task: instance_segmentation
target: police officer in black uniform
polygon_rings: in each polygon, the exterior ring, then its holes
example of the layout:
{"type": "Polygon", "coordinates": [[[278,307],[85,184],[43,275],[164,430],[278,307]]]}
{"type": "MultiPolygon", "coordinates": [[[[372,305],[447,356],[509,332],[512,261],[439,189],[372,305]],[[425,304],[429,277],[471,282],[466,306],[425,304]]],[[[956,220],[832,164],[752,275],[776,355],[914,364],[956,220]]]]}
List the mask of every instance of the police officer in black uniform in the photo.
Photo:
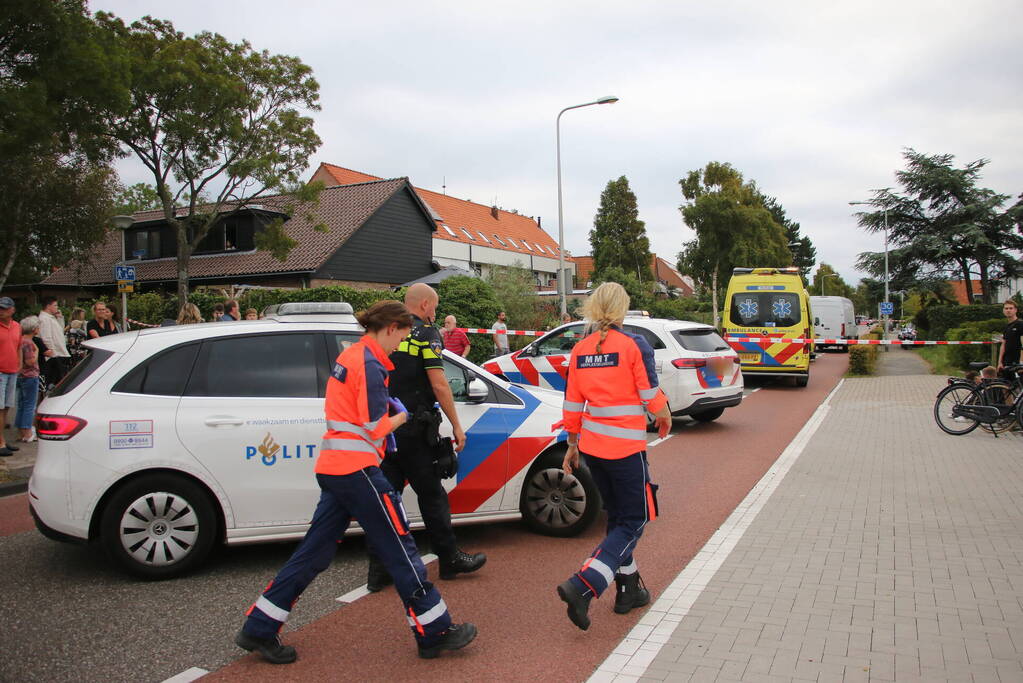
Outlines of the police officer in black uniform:
{"type": "MultiPolygon", "coordinates": [[[[409,411],[410,421],[394,432],[398,451],[387,455],[381,464],[381,470],[397,491],[401,491],[406,480],[416,492],[421,513],[435,553],[439,559],[440,578],[448,581],[460,573],[474,572],[484,565],[487,557],[482,553],[468,554],[458,549],[452,527],[448,498],[435,462],[441,417],[435,406],[439,404],[452,426],[454,451],[462,451],[466,438],[455,409],[453,397],[444,372],[442,356],[443,342],[438,330],[432,325],[438,303],[438,293],[429,285],[418,283],[408,288],[404,303],[413,316],[414,325],[410,334],[390,357],[395,369],[391,371],[389,386],[391,395],[399,399],[409,411]]],[[[367,588],[374,593],[391,583],[391,578],[371,551],[367,588]]]]}

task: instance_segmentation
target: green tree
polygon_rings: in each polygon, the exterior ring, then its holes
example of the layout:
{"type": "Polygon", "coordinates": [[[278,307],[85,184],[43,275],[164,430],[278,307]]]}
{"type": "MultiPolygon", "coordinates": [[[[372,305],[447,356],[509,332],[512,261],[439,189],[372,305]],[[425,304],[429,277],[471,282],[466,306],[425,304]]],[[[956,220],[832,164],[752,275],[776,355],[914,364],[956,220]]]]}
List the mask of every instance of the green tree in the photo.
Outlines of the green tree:
{"type": "Polygon", "coordinates": [[[632,272],[628,272],[619,266],[613,266],[605,269],[600,273],[595,273],[593,283],[594,287],[605,282],[615,282],[622,285],[630,296],[630,308],[639,310],[648,309],[653,302],[649,285],[639,280],[632,272]]]}
{"type": "Polygon", "coordinates": [[[116,179],[114,172],[103,163],[91,162],[81,155],[71,156],[52,152],[48,155],[31,153],[0,158],[0,205],[5,211],[4,220],[0,224],[0,237],[6,249],[0,267],[0,290],[5,285],[17,262],[30,261],[32,270],[18,269],[23,275],[37,272],[44,274],[83,255],[104,238],[112,211],[116,179]]]}
{"type": "MultiPolygon", "coordinates": [[[[254,50],[248,42],[234,43],[217,34],[203,32],[188,38],[169,22],[148,17],[126,26],[119,18],[100,12],[96,20],[130,68],[130,104],[114,112],[106,122],[111,135],[127,152],[136,156],[152,174],[166,222],[175,230],[177,247],[178,299],[187,299],[189,258],[209,230],[226,214],[238,211],[270,195],[281,194],[294,202],[286,211],[301,205],[307,212],[323,186],[304,184],[300,177],[321,141],[314,131],[312,119],[301,112],[318,110],[318,86],[309,67],[296,58],[254,50]]],[[[256,246],[283,260],[295,243],[284,232],[280,219],[257,234],[256,246]]]]}
{"type": "Polygon", "coordinates": [[[804,281],[808,280],[810,271],[816,261],[817,255],[816,250],[809,237],[800,235],[800,224],[790,219],[783,208],[775,198],[761,194],[761,200],[776,222],[784,228],[788,247],[792,254],[792,263],[799,269],[801,277],[804,281]]]}
{"type": "MultiPolygon", "coordinates": [[[[975,274],[981,281],[983,302],[990,303],[992,294],[991,280],[1000,277],[1015,277],[1023,272],[1023,262],[1016,256],[1023,248],[1023,236],[1014,228],[1019,225],[1021,207],[1018,203],[1003,209],[1010,197],[978,186],[981,172],[988,162],[985,158],[971,162],[960,168],[953,165],[954,155],[946,154],[929,156],[908,148],[904,153],[906,168],[896,172],[896,180],[902,188],[901,192],[887,188],[875,191],[870,201],[876,210],[859,214],[859,224],[870,233],[884,232],[887,215],[889,273],[895,289],[902,289],[894,281],[927,280],[937,278],[947,279],[949,273],[954,273],[965,282],[968,297],[972,300],[972,280],[975,274]]],[[[866,252],[859,255],[857,266],[875,276],[884,276],[884,254],[875,252],[866,252]]]]}
{"type": "Polygon", "coordinates": [[[599,209],[594,219],[594,227],[589,234],[594,262],[594,272],[598,275],[607,268],[618,267],[627,272],[634,273],[640,282],[652,282],[653,278],[650,268],[651,256],[644,222],[639,219],[637,200],[624,175],[615,180],[609,181],[601,196],[599,209]]]}
{"type": "Polygon", "coordinates": [[[814,275],[810,288],[810,294],[816,296],[822,295],[833,296],[840,296],[852,299],[855,293],[854,288],[847,284],[841,276],[829,264],[821,263],[814,275]]]}
{"type": "MultiPolygon", "coordinates": [[[[439,298],[437,316],[439,323],[448,315],[456,315],[459,327],[478,328],[488,328],[496,319],[498,313],[502,308],[493,288],[487,281],[469,276],[455,276],[443,280],[437,287],[439,298]]],[[[472,362],[480,364],[493,356],[493,342],[489,335],[474,334],[469,336],[471,347],[469,358],[472,362]]]]}
{"type": "Polygon", "coordinates": [[[745,182],[741,173],[728,163],[710,162],[704,169],[692,171],[679,182],[686,203],[680,207],[684,221],[696,234],[694,239],[683,244],[678,265],[681,272],[692,275],[703,287],[710,287],[715,327],[719,324],[718,290],[726,286],[735,266],[778,267],[792,265],[792,254],[788,249],[785,231],[763,204],[762,195],[752,182],[745,182]]]}
{"type": "Polygon", "coordinates": [[[140,211],[154,210],[162,208],[160,197],[154,186],[145,183],[137,183],[130,186],[120,186],[114,199],[115,203],[115,212],[119,215],[130,215],[140,211]]]}
{"type": "MultiPolygon", "coordinates": [[[[487,284],[491,287],[500,307],[507,315],[507,323],[510,329],[542,329],[546,322],[544,313],[539,306],[534,277],[531,271],[525,268],[519,260],[512,266],[492,266],[485,279],[487,284]]],[[[491,320],[486,321],[487,326],[495,320],[491,320]]]]}

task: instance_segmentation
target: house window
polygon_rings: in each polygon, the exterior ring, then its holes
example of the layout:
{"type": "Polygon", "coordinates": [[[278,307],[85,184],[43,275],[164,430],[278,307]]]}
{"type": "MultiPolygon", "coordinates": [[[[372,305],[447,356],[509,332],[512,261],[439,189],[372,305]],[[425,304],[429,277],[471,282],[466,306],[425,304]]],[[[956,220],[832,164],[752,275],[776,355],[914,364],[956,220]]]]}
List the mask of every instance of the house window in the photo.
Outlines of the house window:
{"type": "Polygon", "coordinates": [[[131,251],[131,257],[139,259],[153,259],[162,257],[161,248],[161,235],[159,229],[150,229],[137,231],[134,237],[134,245],[131,251]]]}
{"type": "Polygon", "coordinates": [[[543,247],[538,244],[534,243],[534,245],[539,253],[544,253],[544,251],[543,247]]]}
{"type": "Polygon", "coordinates": [[[238,241],[239,233],[237,221],[229,221],[224,225],[225,235],[225,242],[224,246],[225,250],[234,250],[238,248],[238,241]]]}
{"type": "Polygon", "coordinates": [[[211,253],[231,251],[249,251],[254,249],[254,241],[253,226],[251,219],[241,218],[235,218],[213,226],[202,239],[195,249],[195,253],[211,253]]]}
{"type": "Polygon", "coordinates": [[[558,255],[556,251],[555,251],[550,247],[548,245],[547,249],[552,255],[556,256],[558,255]]]}
{"type": "Polygon", "coordinates": [[[525,241],[522,242],[522,243],[525,248],[530,251],[533,251],[532,247],[530,247],[529,243],[525,241]]]}
{"type": "Polygon", "coordinates": [[[495,233],[493,236],[501,246],[507,246],[507,244],[495,233]]]}
{"type": "Polygon", "coordinates": [[[510,237],[506,238],[510,244],[516,249],[520,248],[518,244],[510,237]]]}
{"type": "Polygon", "coordinates": [[[442,224],[442,226],[450,236],[455,237],[457,237],[455,233],[446,224],[442,224]]]}
{"type": "Polygon", "coordinates": [[[481,232],[479,232],[480,237],[488,244],[491,244],[491,241],[481,232]]]}
{"type": "Polygon", "coordinates": [[[465,227],[461,228],[462,232],[466,235],[469,240],[476,241],[476,239],[465,227]]]}

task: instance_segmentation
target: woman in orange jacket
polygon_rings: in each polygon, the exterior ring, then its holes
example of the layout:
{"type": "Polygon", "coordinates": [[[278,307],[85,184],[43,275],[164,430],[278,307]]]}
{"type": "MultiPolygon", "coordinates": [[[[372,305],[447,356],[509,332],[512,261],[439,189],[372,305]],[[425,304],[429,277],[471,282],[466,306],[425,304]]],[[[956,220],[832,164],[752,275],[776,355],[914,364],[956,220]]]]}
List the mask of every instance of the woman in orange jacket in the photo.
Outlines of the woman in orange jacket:
{"type": "Polygon", "coordinates": [[[608,282],[595,289],[584,306],[584,317],[594,331],[575,345],[571,354],[563,411],[563,425],[568,434],[568,447],[562,467],[569,475],[578,466],[581,453],[600,492],[608,519],[606,537],[575,574],[556,588],[559,596],[567,605],[567,614],[574,624],[585,631],[590,625],[588,610],[591,599],[600,596],[614,579],[617,587],[614,611],[622,614],[649,602],[649,594],[642,583],[633,552],[647,522],[656,517],[656,485],[651,483],[646,454],[646,412],[654,413],[659,435],[665,437],[672,424],[665,394],[658,388],[653,349],[642,336],[622,332],[622,324],[629,306],[629,296],[620,284],[608,282]]]}
{"type": "Polygon", "coordinates": [[[393,367],[388,356],[409,333],[413,320],[405,306],[397,301],[379,301],[357,317],[367,334],[337,357],[327,384],[325,408],[327,429],[314,469],[322,492],[309,529],[300,546],[247,612],[247,619],[234,642],[248,651],[257,650],[267,661],[280,664],[293,662],[297,657],[294,647],[283,645],[278,634],[295,602],[312,580],[329,565],[352,519],[357,519],[369,542],[391,576],[403,603],[405,616],[416,640],[420,657],[433,659],[443,651],[462,648],[474,639],[477,629],[472,623],[454,624],[438,591],[431,584],[410,532],[400,496],[378,468],[390,434],[409,418],[403,406],[388,395],[389,372],[393,367]]]}

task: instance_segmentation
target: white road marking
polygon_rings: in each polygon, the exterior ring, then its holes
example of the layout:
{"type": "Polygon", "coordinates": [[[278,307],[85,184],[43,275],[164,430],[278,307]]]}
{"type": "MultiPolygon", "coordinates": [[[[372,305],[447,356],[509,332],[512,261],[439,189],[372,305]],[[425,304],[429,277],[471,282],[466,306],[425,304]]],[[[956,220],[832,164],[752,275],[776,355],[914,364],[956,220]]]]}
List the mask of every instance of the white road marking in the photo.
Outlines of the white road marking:
{"type": "Polygon", "coordinates": [[[637,624],[588,679],[589,683],[602,683],[614,681],[634,681],[645,674],[648,665],[652,662],[722,565],[799,456],[830,410],[830,401],[844,383],[844,379],[838,383],[773,465],[711,538],[648,610],[637,624]]]}
{"type": "Polygon", "coordinates": [[[209,673],[207,670],[196,667],[192,667],[170,678],[166,679],[163,683],[188,683],[204,676],[209,673]]]}
{"type": "MultiPolygon", "coordinates": [[[[370,594],[365,583],[363,585],[337,598],[336,601],[345,604],[354,602],[358,599],[370,594]]],[[[430,553],[421,556],[422,562],[426,565],[438,559],[435,554],[430,553]]]]}
{"type": "Polygon", "coordinates": [[[662,438],[659,438],[652,441],[648,442],[648,448],[658,445],[666,441],[675,435],[670,433],[668,435],[662,438]]]}

